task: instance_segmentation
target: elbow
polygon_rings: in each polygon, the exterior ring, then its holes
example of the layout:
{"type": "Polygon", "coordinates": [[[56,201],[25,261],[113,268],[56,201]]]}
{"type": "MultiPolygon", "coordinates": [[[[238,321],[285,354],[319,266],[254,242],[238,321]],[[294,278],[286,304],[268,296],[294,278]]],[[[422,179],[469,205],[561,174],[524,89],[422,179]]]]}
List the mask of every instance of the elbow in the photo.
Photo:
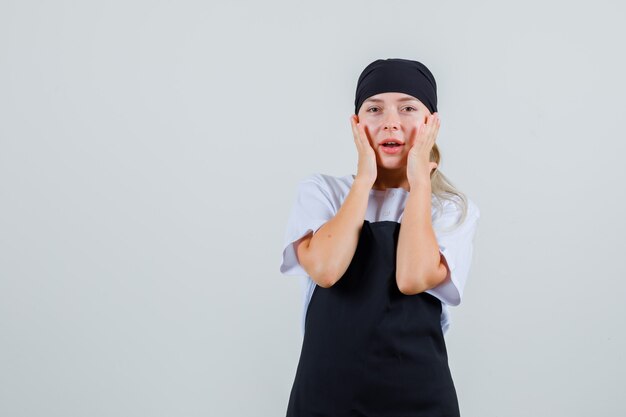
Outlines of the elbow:
{"type": "Polygon", "coordinates": [[[323,288],[330,288],[338,281],[338,277],[331,271],[327,269],[323,268],[319,268],[311,278],[315,281],[317,285],[323,288]]]}
{"type": "Polygon", "coordinates": [[[322,276],[315,279],[314,280],[318,286],[319,286],[323,288],[329,288],[333,286],[337,281],[336,279],[331,278],[322,276]]]}
{"type": "Polygon", "coordinates": [[[324,288],[328,288],[335,284],[338,279],[333,273],[332,268],[330,268],[328,262],[325,262],[317,257],[315,253],[311,251],[309,242],[307,245],[299,245],[297,248],[297,252],[298,260],[301,264],[308,275],[317,285],[324,288]]]}
{"type": "Polygon", "coordinates": [[[400,292],[405,295],[415,295],[423,292],[428,289],[428,285],[425,284],[423,280],[418,279],[414,276],[410,277],[405,277],[397,276],[396,279],[397,285],[400,292]]]}
{"type": "Polygon", "coordinates": [[[317,281],[317,285],[323,288],[328,288],[332,287],[335,283],[334,281],[326,279],[320,279],[317,281]]]}
{"type": "MultiPolygon", "coordinates": [[[[439,268],[437,271],[425,272],[410,275],[408,274],[398,275],[396,279],[398,288],[403,295],[415,295],[426,291],[439,285],[445,277],[439,278],[442,272],[439,268]]],[[[445,273],[445,266],[442,271],[445,273]]]]}

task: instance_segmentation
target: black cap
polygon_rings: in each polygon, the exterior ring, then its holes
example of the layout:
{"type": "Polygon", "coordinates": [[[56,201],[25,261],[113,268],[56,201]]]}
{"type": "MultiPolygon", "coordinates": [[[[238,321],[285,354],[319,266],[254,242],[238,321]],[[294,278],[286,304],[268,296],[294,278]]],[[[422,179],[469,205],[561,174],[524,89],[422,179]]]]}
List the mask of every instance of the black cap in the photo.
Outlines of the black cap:
{"type": "Polygon", "coordinates": [[[411,95],[421,101],[432,113],[437,112],[437,97],[436,82],[430,70],[423,64],[417,61],[395,58],[379,59],[369,64],[362,72],[358,80],[355,101],[355,114],[357,114],[362,104],[366,99],[379,93],[392,92],[399,92],[411,95]]]}

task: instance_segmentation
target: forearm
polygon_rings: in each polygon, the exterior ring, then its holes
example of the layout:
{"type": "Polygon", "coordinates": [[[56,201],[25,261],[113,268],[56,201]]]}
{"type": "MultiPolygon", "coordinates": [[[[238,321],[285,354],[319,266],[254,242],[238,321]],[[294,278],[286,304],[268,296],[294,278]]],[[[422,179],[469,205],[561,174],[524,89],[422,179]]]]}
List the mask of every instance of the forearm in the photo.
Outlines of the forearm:
{"type": "Polygon", "coordinates": [[[421,183],[412,185],[405,207],[400,229],[398,241],[396,263],[396,279],[398,287],[403,294],[416,294],[433,287],[440,268],[440,257],[439,248],[432,225],[431,210],[431,185],[429,180],[421,183]]]}
{"type": "Polygon", "coordinates": [[[311,238],[308,249],[314,259],[316,282],[322,283],[326,286],[332,286],[344,275],[355,253],[368,204],[370,186],[362,183],[357,180],[353,184],[342,205],[334,217],[324,224],[311,238]]]}

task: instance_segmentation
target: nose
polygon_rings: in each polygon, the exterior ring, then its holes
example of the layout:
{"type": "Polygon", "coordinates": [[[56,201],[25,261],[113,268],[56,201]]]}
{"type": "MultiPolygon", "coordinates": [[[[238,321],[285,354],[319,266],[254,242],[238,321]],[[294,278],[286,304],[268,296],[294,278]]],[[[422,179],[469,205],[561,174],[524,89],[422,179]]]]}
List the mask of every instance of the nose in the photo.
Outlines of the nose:
{"type": "Polygon", "coordinates": [[[384,130],[398,130],[399,128],[399,122],[397,116],[391,112],[390,112],[386,118],[385,118],[383,126],[384,130]]]}

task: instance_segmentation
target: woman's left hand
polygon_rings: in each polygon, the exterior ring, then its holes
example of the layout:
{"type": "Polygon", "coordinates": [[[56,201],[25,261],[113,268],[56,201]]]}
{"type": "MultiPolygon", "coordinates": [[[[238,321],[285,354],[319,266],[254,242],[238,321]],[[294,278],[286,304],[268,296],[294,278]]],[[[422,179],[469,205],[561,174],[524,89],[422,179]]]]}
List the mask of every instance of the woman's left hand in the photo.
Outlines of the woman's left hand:
{"type": "Polygon", "coordinates": [[[416,184],[422,182],[430,183],[430,175],[433,169],[437,168],[437,162],[430,162],[430,154],[438,133],[440,125],[440,119],[437,112],[427,116],[426,124],[420,124],[413,134],[413,145],[409,151],[407,162],[407,178],[410,185],[416,184]]]}

